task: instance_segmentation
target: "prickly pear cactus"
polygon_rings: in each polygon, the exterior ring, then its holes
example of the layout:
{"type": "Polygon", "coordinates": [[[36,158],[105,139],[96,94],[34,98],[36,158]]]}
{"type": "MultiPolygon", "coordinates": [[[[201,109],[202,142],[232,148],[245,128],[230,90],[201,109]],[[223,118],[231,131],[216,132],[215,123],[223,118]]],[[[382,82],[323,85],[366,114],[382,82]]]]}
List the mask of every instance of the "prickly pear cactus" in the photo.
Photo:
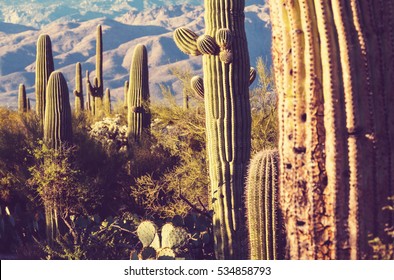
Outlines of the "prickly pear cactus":
{"type": "MultiPolygon", "coordinates": [[[[149,221],[144,221],[138,226],[137,231],[137,235],[143,245],[143,247],[148,247],[152,245],[150,244],[154,244],[154,241],[157,242],[158,238],[158,234],[157,227],[153,222],[149,221]]],[[[156,243],[154,247],[161,247],[160,246],[160,241],[158,245],[156,243]]]]}
{"type": "Polygon", "coordinates": [[[187,239],[188,235],[187,231],[184,228],[180,227],[174,227],[174,225],[170,223],[166,223],[162,228],[161,233],[162,238],[162,242],[161,247],[166,248],[175,248],[180,247],[184,245],[187,239]]]}

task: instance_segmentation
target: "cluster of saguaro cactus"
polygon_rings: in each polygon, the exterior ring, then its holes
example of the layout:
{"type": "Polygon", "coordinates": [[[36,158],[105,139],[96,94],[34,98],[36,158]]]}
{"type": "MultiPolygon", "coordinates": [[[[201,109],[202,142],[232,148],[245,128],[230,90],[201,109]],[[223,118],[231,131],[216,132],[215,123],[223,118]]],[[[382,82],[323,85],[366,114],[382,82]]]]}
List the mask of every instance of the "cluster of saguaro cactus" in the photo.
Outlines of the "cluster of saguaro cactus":
{"type": "Polygon", "coordinates": [[[185,245],[188,238],[188,234],[186,230],[182,227],[176,227],[171,223],[167,223],[163,225],[161,229],[161,233],[159,234],[157,226],[153,222],[149,221],[144,221],[137,227],[137,234],[143,246],[143,249],[140,254],[140,259],[147,259],[151,258],[156,259],[175,259],[176,255],[175,249],[185,245]]]}
{"type": "Polygon", "coordinates": [[[200,36],[187,28],[178,28],[174,34],[174,40],[181,51],[193,55],[203,55],[203,68],[204,76],[202,88],[200,79],[196,78],[192,79],[192,86],[199,94],[204,93],[206,117],[207,147],[209,158],[209,167],[211,183],[212,203],[214,212],[213,221],[216,257],[220,259],[240,259],[245,258],[247,253],[243,242],[245,237],[244,208],[242,201],[246,168],[250,155],[251,129],[251,122],[249,96],[249,75],[250,69],[247,43],[244,25],[244,0],[205,0],[205,20],[206,30],[204,35],[200,36]]]}
{"type": "Polygon", "coordinates": [[[46,100],[44,124],[44,142],[49,148],[60,149],[64,145],[72,142],[72,128],[71,109],[69,101],[69,93],[66,81],[62,73],[58,71],[54,71],[49,78],[46,93],[46,100]]]}
{"type": "Polygon", "coordinates": [[[96,75],[94,79],[93,86],[89,79],[89,73],[90,72],[86,71],[86,85],[87,97],[89,104],[89,109],[93,115],[99,115],[103,110],[103,99],[104,95],[103,76],[103,52],[102,29],[101,25],[97,26],[96,50],[96,75]]]}
{"type": "Polygon", "coordinates": [[[18,101],[18,111],[22,113],[23,112],[27,112],[28,110],[28,102],[29,104],[26,94],[25,86],[24,84],[20,84],[19,86],[18,101]]]}
{"type": "Polygon", "coordinates": [[[75,95],[75,112],[77,112],[77,113],[84,110],[84,102],[82,86],[82,70],[81,63],[77,62],[79,63],[76,63],[76,67],[75,84],[74,97],[75,95]]]}
{"type": "Polygon", "coordinates": [[[44,120],[46,101],[46,89],[49,77],[54,70],[54,66],[53,59],[51,41],[49,35],[43,34],[39,36],[37,43],[36,60],[35,90],[36,102],[36,112],[40,119],[43,125],[44,120]]]}
{"type": "Polygon", "coordinates": [[[148,132],[150,127],[150,115],[149,104],[150,100],[149,87],[149,81],[148,60],[146,47],[140,44],[135,47],[131,64],[130,72],[130,76],[127,95],[128,101],[128,132],[129,138],[138,142],[144,132],[148,132]]]}
{"type": "Polygon", "coordinates": [[[362,259],[368,248],[368,234],[379,236],[383,234],[385,225],[391,222],[393,217],[380,211],[386,200],[394,192],[394,100],[393,96],[394,82],[393,54],[394,50],[394,6],[391,1],[345,0],[321,1],[288,1],[270,0],[273,41],[273,57],[276,87],[278,92],[280,173],[280,204],[283,209],[287,235],[288,257],[292,259],[362,259]]]}
{"type": "Polygon", "coordinates": [[[247,220],[248,229],[250,258],[254,260],[264,259],[267,260],[273,260],[283,258],[281,251],[281,240],[280,216],[278,204],[278,150],[264,150],[255,155],[251,161],[248,172],[246,187],[246,198],[247,220]]]}

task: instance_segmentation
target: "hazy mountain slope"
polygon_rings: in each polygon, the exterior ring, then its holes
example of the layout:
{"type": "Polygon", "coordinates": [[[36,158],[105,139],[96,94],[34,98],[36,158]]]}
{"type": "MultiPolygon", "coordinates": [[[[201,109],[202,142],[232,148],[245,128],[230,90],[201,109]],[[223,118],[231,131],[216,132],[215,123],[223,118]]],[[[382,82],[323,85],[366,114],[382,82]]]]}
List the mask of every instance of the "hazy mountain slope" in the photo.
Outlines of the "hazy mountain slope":
{"type": "MultiPolygon", "coordinates": [[[[132,10],[111,19],[102,17],[84,21],[66,21],[60,20],[42,26],[41,31],[30,27],[0,22],[0,103],[12,105],[16,104],[17,91],[19,83],[25,83],[29,98],[34,99],[34,80],[36,41],[39,35],[43,33],[48,33],[51,37],[56,70],[61,70],[65,75],[71,93],[74,88],[74,77],[75,65],[78,61],[82,63],[83,73],[87,70],[91,71],[91,77],[94,77],[96,26],[100,23],[103,27],[104,59],[104,86],[110,88],[114,97],[121,97],[123,93],[123,83],[128,77],[130,63],[134,46],[139,43],[145,44],[148,50],[149,58],[151,92],[153,96],[159,96],[159,84],[164,83],[179,91],[179,85],[174,77],[169,74],[169,67],[190,67],[196,74],[201,73],[201,57],[190,57],[179,51],[172,39],[172,34],[176,27],[185,26],[201,34],[204,30],[203,13],[203,8],[187,5],[179,5],[148,9],[140,12],[132,10]]],[[[269,57],[271,36],[269,28],[266,26],[268,17],[266,7],[262,5],[249,5],[245,11],[246,18],[245,22],[252,66],[258,56],[269,57]]]]}

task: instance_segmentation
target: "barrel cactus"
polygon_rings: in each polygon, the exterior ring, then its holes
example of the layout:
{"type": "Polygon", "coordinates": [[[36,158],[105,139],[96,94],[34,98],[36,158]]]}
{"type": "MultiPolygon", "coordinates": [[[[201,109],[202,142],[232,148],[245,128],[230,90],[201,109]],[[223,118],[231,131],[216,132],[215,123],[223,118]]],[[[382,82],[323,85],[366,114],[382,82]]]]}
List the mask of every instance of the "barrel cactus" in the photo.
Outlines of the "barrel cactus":
{"type": "Polygon", "coordinates": [[[207,147],[209,158],[209,168],[211,184],[213,215],[213,224],[216,255],[217,259],[244,259],[247,254],[244,242],[245,232],[245,212],[242,200],[244,193],[244,180],[246,173],[246,167],[250,156],[251,134],[251,118],[249,98],[249,57],[244,24],[245,0],[205,0],[205,34],[199,37],[192,31],[186,28],[178,28],[174,34],[174,40],[180,50],[188,54],[195,55],[203,54],[204,94],[206,118],[207,147]]]}
{"type": "Polygon", "coordinates": [[[135,141],[139,141],[144,133],[148,132],[150,128],[150,124],[149,97],[150,99],[149,90],[149,83],[148,60],[146,47],[140,44],[135,47],[131,64],[130,73],[128,97],[128,132],[129,138],[135,141]]]}
{"type": "Polygon", "coordinates": [[[54,71],[54,67],[51,40],[48,34],[43,34],[39,36],[37,43],[36,58],[35,86],[36,106],[36,112],[40,119],[42,124],[43,124],[45,113],[46,99],[46,89],[48,81],[50,74],[54,71]]]}
{"type": "Polygon", "coordinates": [[[280,166],[279,170],[280,203],[283,210],[287,236],[287,256],[292,259],[363,259],[368,251],[368,234],[383,236],[385,225],[393,222],[393,217],[380,211],[387,198],[394,193],[394,100],[392,92],[394,87],[393,55],[394,51],[394,6],[392,1],[344,0],[326,1],[290,1],[270,0],[273,43],[272,47],[276,86],[278,93],[280,166]]]}
{"type": "Polygon", "coordinates": [[[69,101],[69,93],[66,81],[62,73],[58,71],[54,71],[49,78],[46,93],[46,102],[44,124],[44,142],[48,148],[59,149],[64,145],[70,144],[72,141],[72,128],[71,109],[69,101]]]}

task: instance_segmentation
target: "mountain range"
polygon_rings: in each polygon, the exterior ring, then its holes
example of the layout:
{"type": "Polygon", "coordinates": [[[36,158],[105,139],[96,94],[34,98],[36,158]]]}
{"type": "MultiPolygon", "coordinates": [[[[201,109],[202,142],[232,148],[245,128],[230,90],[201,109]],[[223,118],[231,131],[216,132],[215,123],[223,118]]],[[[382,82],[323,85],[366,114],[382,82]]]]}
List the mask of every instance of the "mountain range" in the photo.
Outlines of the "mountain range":
{"type": "MultiPolygon", "coordinates": [[[[67,80],[70,92],[74,90],[75,62],[81,62],[83,72],[89,70],[94,78],[96,27],[99,23],[103,30],[103,47],[104,87],[110,88],[113,99],[122,98],[124,81],[128,79],[129,69],[133,50],[137,43],[141,43],[147,46],[150,72],[150,87],[152,98],[160,98],[160,84],[165,84],[179,94],[180,90],[180,83],[169,71],[171,67],[187,68],[197,75],[202,73],[201,57],[193,57],[183,54],[176,46],[172,38],[173,31],[179,27],[187,27],[199,34],[204,33],[204,10],[202,6],[203,1],[167,0],[82,0],[59,1],[37,0],[3,0],[0,4],[0,105],[15,107],[19,83],[24,83],[29,97],[34,100],[34,90],[36,42],[40,34],[47,34],[51,37],[55,69],[62,71],[67,80]]],[[[271,33],[269,23],[268,7],[265,1],[249,0],[245,9],[245,27],[247,34],[251,65],[255,64],[257,58],[262,57],[269,62],[271,42],[271,33]]]]}

